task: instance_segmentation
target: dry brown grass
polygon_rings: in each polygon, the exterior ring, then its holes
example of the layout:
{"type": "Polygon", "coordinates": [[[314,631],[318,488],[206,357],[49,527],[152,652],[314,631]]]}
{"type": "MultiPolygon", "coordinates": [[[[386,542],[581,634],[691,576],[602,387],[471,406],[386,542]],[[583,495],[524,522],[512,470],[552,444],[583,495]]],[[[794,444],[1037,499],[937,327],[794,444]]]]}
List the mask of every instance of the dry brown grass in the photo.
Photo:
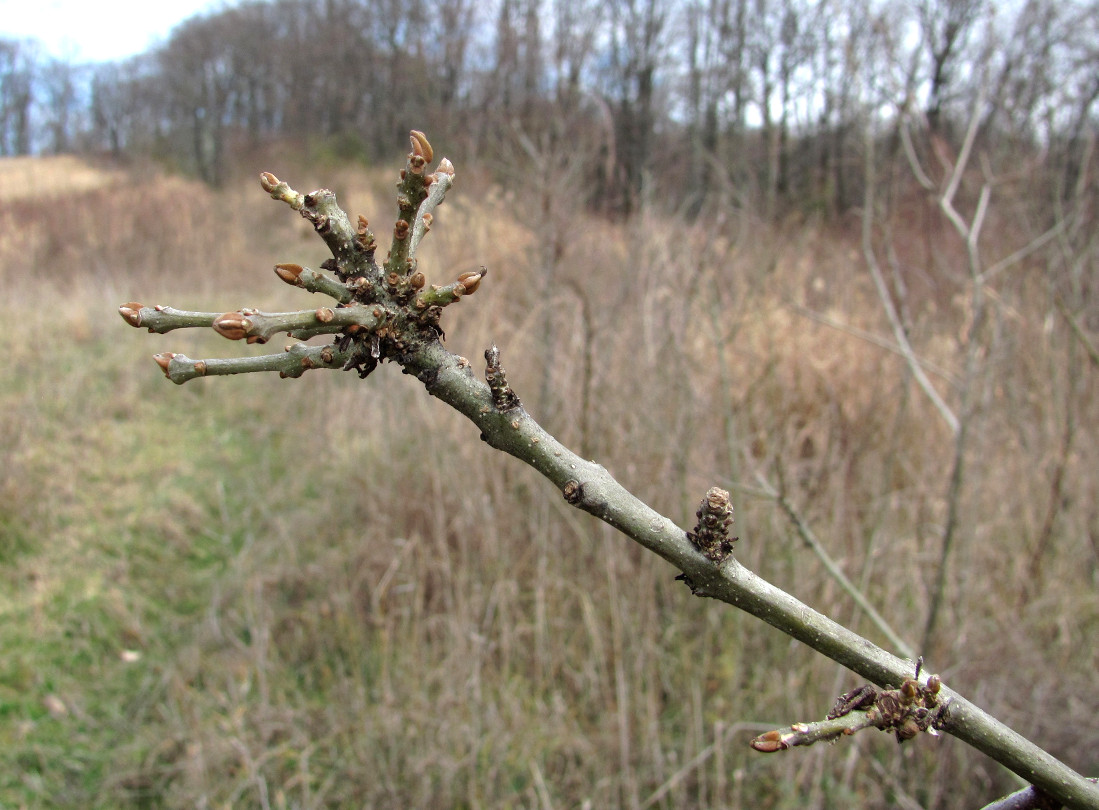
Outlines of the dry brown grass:
{"type": "MultiPolygon", "coordinates": [[[[113,310],[125,299],[206,308],[310,306],[301,292],[275,283],[271,263],[323,259],[306,225],[250,187],[221,192],[159,176],[21,204],[20,218],[4,213],[0,270],[11,331],[3,387],[4,649],[0,694],[8,716],[0,804],[35,806],[506,807],[970,807],[1012,787],[1001,772],[954,741],[867,739],[768,759],[745,745],[761,726],[820,716],[851,680],[830,663],[728,607],[692,599],[668,566],[570,508],[531,471],[488,452],[468,425],[387,365],[363,383],[349,375],[313,373],[300,380],[231,378],[167,385],[147,355],[180,347],[194,356],[247,350],[206,335],[147,336],[126,329],[113,310]],[[42,315],[42,295],[62,303],[59,327],[42,315]]],[[[577,216],[551,276],[538,249],[548,223],[523,218],[522,203],[492,191],[467,196],[460,183],[425,244],[422,262],[432,282],[485,263],[491,272],[479,293],[447,314],[448,347],[478,362],[486,344],[499,343],[512,385],[549,429],[606,465],[625,484],[685,526],[708,485],[755,488],[757,471],[779,483],[849,574],[901,633],[916,643],[928,608],[952,451],[947,433],[895,354],[799,314],[794,303],[881,335],[884,323],[850,240],[821,228],[743,228],[725,238],[655,215],[617,226],[577,216]]],[[[933,661],[947,681],[1085,772],[1099,770],[1099,736],[1073,722],[1093,704],[1097,625],[1094,379],[1031,273],[1001,283],[964,498],[963,534],[951,573],[945,642],[933,661]],[[1045,516],[1067,407],[1079,425],[1041,581],[1027,582],[1027,556],[1045,516]]],[[[875,636],[768,500],[737,493],[738,557],[812,606],[875,636]]],[[[930,360],[956,370],[964,310],[921,310],[914,339],[930,360]]],[[[387,221],[386,180],[361,172],[342,173],[334,189],[352,212],[387,221]]],[[[909,260],[934,277],[933,258],[912,253],[909,260]]],[[[302,189],[294,168],[269,167],[302,189]]]]}
{"type": "Polygon", "coordinates": [[[0,158],[0,201],[7,205],[15,205],[34,199],[46,199],[85,193],[122,184],[127,179],[124,173],[91,165],[86,161],[71,154],[45,158],[24,156],[0,158]]]}

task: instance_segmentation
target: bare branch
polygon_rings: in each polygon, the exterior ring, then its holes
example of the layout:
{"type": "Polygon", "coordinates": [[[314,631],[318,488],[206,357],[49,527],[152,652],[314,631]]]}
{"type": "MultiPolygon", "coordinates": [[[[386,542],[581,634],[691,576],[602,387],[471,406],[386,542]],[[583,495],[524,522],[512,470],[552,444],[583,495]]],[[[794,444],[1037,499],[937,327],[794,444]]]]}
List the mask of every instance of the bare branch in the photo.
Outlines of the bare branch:
{"type": "Polygon", "coordinates": [[[882,633],[897,652],[908,658],[916,658],[915,649],[901,637],[873,606],[861,591],[853,584],[817,538],[800,514],[783,494],[777,490],[761,473],[757,473],[756,478],[763,490],[763,494],[773,499],[785,513],[806,545],[818,556],[826,570],[882,633]]]}
{"type": "Polygon", "coordinates": [[[180,384],[199,377],[261,372],[278,372],[281,377],[299,378],[306,370],[317,368],[338,369],[348,361],[350,353],[331,346],[310,346],[301,342],[287,348],[284,353],[264,356],[221,359],[193,360],[185,355],[174,353],[164,353],[153,356],[168,379],[175,383],[180,384]]]}
{"type": "Polygon", "coordinates": [[[985,806],[982,810],[1060,810],[1061,804],[1033,786],[1028,787],[985,806]]]}
{"type": "MultiPolygon", "coordinates": [[[[607,523],[679,569],[694,595],[718,599],[745,611],[882,687],[872,710],[881,715],[877,722],[903,736],[934,724],[979,749],[1066,804],[1075,807],[1099,807],[1099,788],[932,677],[909,677],[915,662],[894,656],[755,575],[734,559],[726,530],[732,511],[726,495],[710,490],[695,532],[689,533],[630,493],[601,465],[578,456],[560,443],[527,413],[507,381],[495,346],[487,352],[486,382],[476,378],[468,361],[447,351],[440,342],[439,318],[443,307],[477,290],[484,273],[467,274],[451,285],[424,290],[424,277],[414,266],[412,228],[434,183],[448,184],[454,168],[441,165],[434,176],[424,174],[432,152],[422,133],[412,132],[409,159],[398,190],[398,218],[384,273],[374,261],[375,242],[362,218],[355,229],[327,190],[301,195],[268,173],[261,178],[265,190],[309,219],[333,252],[333,260],[324,264],[351,293],[347,306],[295,313],[266,314],[245,310],[217,315],[124,305],[119,311],[131,325],[173,328],[215,326],[226,336],[259,341],[276,332],[311,333],[338,326],[333,345],[321,346],[297,344],[278,356],[197,361],[175,353],[156,356],[167,377],[178,383],[197,376],[268,371],[296,377],[310,368],[345,368],[366,376],[378,364],[389,359],[422,382],[430,393],[472,420],[486,443],[528,464],[549,480],[569,503],[607,523]],[[931,697],[949,710],[931,719],[931,697]],[[891,690],[890,683],[902,683],[901,690],[891,690]]],[[[909,361],[915,372],[919,367],[909,346],[909,361]]],[[[821,726],[817,734],[835,733],[834,728],[821,726]]]]}
{"type": "Polygon", "coordinates": [[[282,313],[266,313],[248,308],[216,315],[211,313],[181,311],[170,307],[147,307],[134,303],[122,305],[119,310],[123,318],[133,326],[148,328],[150,332],[164,333],[180,328],[211,327],[224,337],[233,340],[245,339],[250,343],[265,343],[276,334],[287,333],[300,339],[307,339],[316,335],[375,330],[387,315],[380,307],[357,304],[351,306],[282,313]]]}
{"type": "Polygon", "coordinates": [[[414,259],[416,250],[423,238],[430,229],[434,210],[442,203],[447,192],[453,184],[454,173],[450,161],[444,158],[439,170],[434,175],[435,180],[429,188],[429,194],[423,201],[418,208],[412,230],[411,240],[408,254],[410,259],[414,259]]]}
{"type": "Polygon", "coordinates": [[[916,382],[927,396],[948,426],[952,434],[957,435],[960,426],[958,418],[928,378],[920,361],[908,338],[908,336],[884,279],[870,236],[870,215],[868,207],[864,214],[863,253],[876,290],[890,325],[897,346],[916,382]]]}

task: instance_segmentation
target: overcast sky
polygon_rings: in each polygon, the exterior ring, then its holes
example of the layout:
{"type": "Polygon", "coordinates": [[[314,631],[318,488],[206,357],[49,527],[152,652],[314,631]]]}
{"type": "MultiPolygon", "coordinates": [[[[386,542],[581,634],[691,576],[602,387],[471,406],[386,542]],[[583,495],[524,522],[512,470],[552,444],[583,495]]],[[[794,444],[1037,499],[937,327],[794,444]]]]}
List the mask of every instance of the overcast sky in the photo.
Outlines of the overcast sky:
{"type": "Polygon", "coordinates": [[[123,58],[140,53],[165,38],[176,24],[200,11],[227,5],[223,0],[0,0],[0,38],[33,38],[41,41],[50,55],[73,61],[102,61],[123,58]]]}

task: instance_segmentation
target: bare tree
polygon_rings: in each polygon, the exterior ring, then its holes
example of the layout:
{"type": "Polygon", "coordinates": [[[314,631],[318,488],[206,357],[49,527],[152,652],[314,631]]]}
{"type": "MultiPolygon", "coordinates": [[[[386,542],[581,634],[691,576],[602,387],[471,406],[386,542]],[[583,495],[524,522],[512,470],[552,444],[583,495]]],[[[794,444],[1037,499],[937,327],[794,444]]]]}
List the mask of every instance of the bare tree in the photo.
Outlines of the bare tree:
{"type": "MultiPolygon", "coordinates": [[[[606,191],[621,190],[617,196],[621,209],[627,213],[636,206],[650,163],[657,111],[657,75],[662,65],[667,47],[667,26],[670,7],[668,0],[616,0],[608,5],[607,54],[609,63],[605,73],[605,92],[615,115],[616,155],[615,177],[607,178],[606,191]]],[[[605,199],[614,199],[616,195],[606,194],[605,199]]]]}
{"type": "Polygon", "coordinates": [[[0,40],[0,155],[21,155],[30,153],[32,146],[32,123],[31,119],[34,81],[34,48],[32,44],[15,40],[0,40]]]}
{"type": "Polygon", "coordinates": [[[918,18],[930,62],[926,115],[931,129],[937,132],[942,126],[945,107],[955,89],[958,71],[963,61],[965,47],[984,8],[984,0],[921,0],[917,8],[918,18]]]}

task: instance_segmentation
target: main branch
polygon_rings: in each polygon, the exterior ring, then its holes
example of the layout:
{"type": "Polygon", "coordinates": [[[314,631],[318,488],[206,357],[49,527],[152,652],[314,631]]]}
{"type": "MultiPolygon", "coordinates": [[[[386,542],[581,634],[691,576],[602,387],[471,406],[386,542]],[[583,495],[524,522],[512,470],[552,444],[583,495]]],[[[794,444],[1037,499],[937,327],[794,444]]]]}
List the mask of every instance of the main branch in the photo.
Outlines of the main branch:
{"type": "MultiPolygon", "coordinates": [[[[885,705],[891,684],[898,684],[936,709],[933,725],[971,744],[1070,808],[1099,808],[1099,788],[965,699],[933,676],[921,675],[915,662],[893,655],[823,615],[748,570],[731,555],[734,540],[725,533],[732,516],[726,493],[711,489],[699,510],[699,526],[690,533],[631,494],[601,465],[581,458],[551,436],[524,408],[508,381],[496,346],[486,352],[486,382],[476,377],[469,361],[443,348],[439,320],[443,308],[478,290],[485,271],[465,273],[446,285],[428,285],[414,254],[429,228],[433,209],[440,205],[455,176],[453,166],[443,158],[433,175],[426,170],[434,155],[423,133],[412,132],[409,158],[398,185],[398,213],[389,254],[380,266],[375,260],[376,240],[362,217],[356,230],[329,190],[300,194],[270,173],[261,177],[262,188],[310,221],[334,254],[322,267],[336,278],[320,277],[295,265],[276,265],[276,272],[285,282],[335,298],[335,307],[267,315],[250,309],[218,315],[125,304],[119,312],[130,325],[162,331],[178,328],[215,328],[222,336],[261,343],[280,331],[303,338],[330,333],[333,341],[325,345],[295,344],[282,354],[232,360],[195,360],[172,354],[157,355],[157,361],[172,381],[181,382],[203,375],[278,370],[285,376],[298,376],[308,368],[345,368],[366,376],[379,362],[394,361],[424,384],[429,393],[462,413],[475,425],[485,442],[533,467],[553,484],[568,503],[597,517],[672,564],[695,595],[717,599],[744,610],[885,689],[877,705],[885,705]]],[[[910,715],[893,713],[891,726],[868,712],[870,723],[855,719],[814,727],[793,725],[787,743],[834,736],[844,728],[860,724],[892,729],[910,715]]],[[[932,728],[917,721],[917,732],[932,728]]]]}

